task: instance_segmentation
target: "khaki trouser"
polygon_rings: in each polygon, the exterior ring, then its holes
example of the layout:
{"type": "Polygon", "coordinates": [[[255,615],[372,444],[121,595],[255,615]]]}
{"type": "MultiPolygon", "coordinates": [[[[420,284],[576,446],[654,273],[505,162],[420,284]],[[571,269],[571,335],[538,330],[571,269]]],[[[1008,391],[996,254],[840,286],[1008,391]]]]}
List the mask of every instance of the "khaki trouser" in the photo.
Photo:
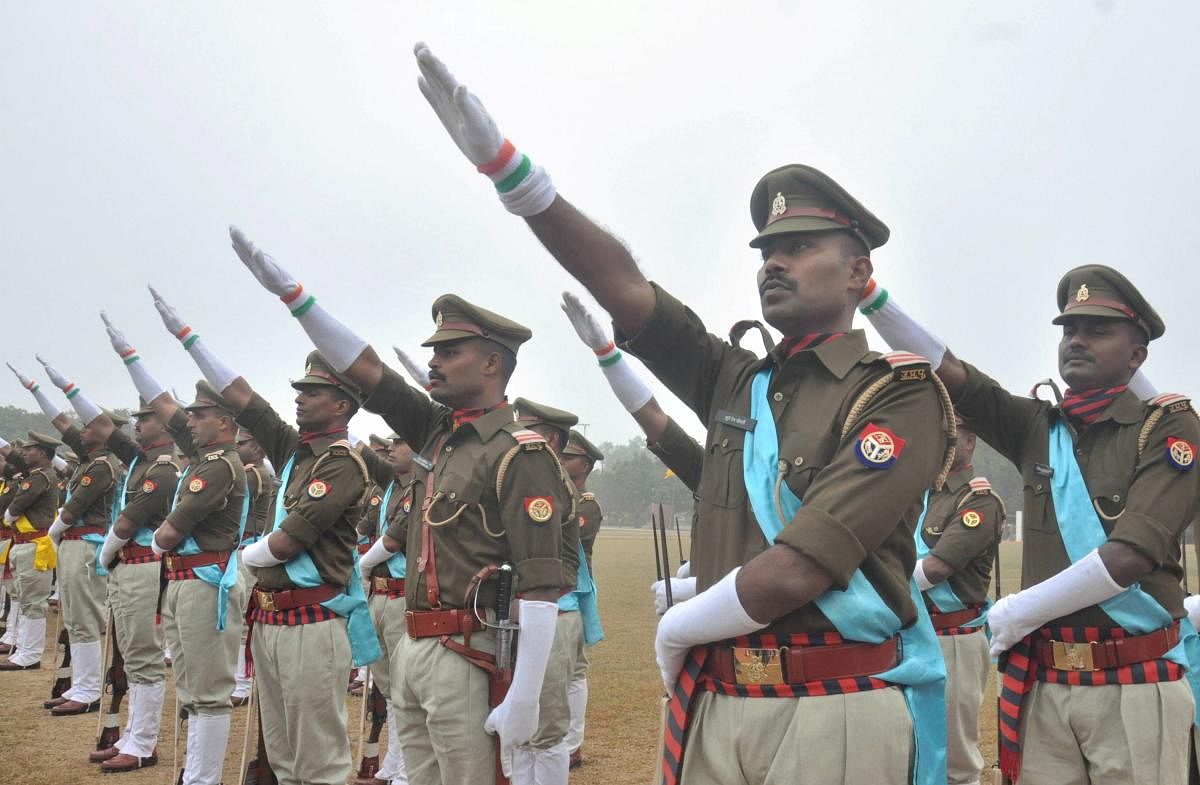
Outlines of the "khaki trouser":
{"type": "Polygon", "coordinates": [[[1021,785],[1186,785],[1190,735],[1196,706],[1186,678],[1171,682],[1128,685],[1074,686],[1038,682],[1025,698],[1020,727],[1022,763],[1019,779],[1021,785]]]}
{"type": "MultiPolygon", "coordinates": [[[[495,762],[494,738],[484,731],[483,725],[490,712],[488,701],[489,674],[440,644],[437,638],[412,639],[405,636],[393,653],[393,702],[410,785],[490,785],[494,782],[495,762]]],[[[487,652],[495,652],[495,635],[490,629],[472,633],[471,647],[487,652]]],[[[462,636],[453,636],[461,644],[462,636]]]]}
{"type": "Polygon", "coordinates": [[[95,563],[96,545],[82,540],[64,540],[58,548],[57,560],[58,588],[63,619],[72,645],[99,641],[104,621],[106,594],[106,576],[97,575],[95,563]]]}
{"type": "Polygon", "coordinates": [[[124,660],[124,669],[130,682],[134,684],[153,684],[164,680],[165,674],[162,626],[156,622],[161,569],[159,560],[138,564],[118,564],[109,574],[108,584],[117,642],[124,660]]]}
{"type": "Polygon", "coordinates": [[[43,571],[35,570],[33,565],[37,545],[32,543],[11,546],[8,557],[12,565],[14,576],[10,586],[13,597],[12,603],[19,603],[21,607],[21,615],[26,618],[35,619],[45,618],[48,605],[47,601],[51,592],[52,578],[52,571],[48,570],[43,571]]]}
{"type": "Polygon", "coordinates": [[[681,785],[880,785],[908,785],[913,750],[911,718],[900,687],[888,688],[843,695],[796,698],[745,698],[702,692],[697,696],[686,743],[681,785]]]}
{"type": "Polygon", "coordinates": [[[335,617],[329,620],[292,626],[253,624],[251,642],[267,757],[280,785],[344,785],[352,769],[347,731],[346,676],[352,665],[346,618],[335,617]]]}
{"type": "Polygon", "coordinates": [[[984,762],[978,746],[980,708],[990,666],[987,637],[981,630],[977,632],[959,635],[938,636],[947,672],[946,686],[947,728],[947,769],[949,785],[966,785],[979,782],[984,762]]]}
{"type": "Polygon", "coordinates": [[[230,696],[234,687],[234,674],[241,629],[236,620],[236,610],[240,606],[245,588],[239,579],[229,593],[227,625],[223,631],[216,630],[217,588],[199,579],[168,581],[162,602],[162,626],[172,657],[175,686],[180,707],[190,714],[222,715],[231,713],[230,696]]]}
{"type": "Polygon", "coordinates": [[[405,621],[406,601],[404,597],[391,598],[384,594],[378,594],[370,597],[369,602],[370,611],[378,634],[382,655],[370,667],[374,682],[384,697],[391,701],[391,685],[398,682],[398,675],[394,678],[391,671],[394,661],[392,654],[402,638],[407,636],[405,621]]]}
{"type": "Polygon", "coordinates": [[[539,726],[528,746],[545,749],[560,743],[566,735],[570,720],[570,709],[568,701],[568,688],[575,669],[576,653],[582,642],[582,622],[580,612],[565,612],[558,615],[550,657],[548,662],[539,699],[539,726]]]}
{"type": "Polygon", "coordinates": [[[587,654],[587,647],[583,631],[582,616],[578,614],[579,616],[579,621],[576,639],[574,646],[574,665],[570,681],[576,681],[585,680],[588,674],[589,662],[587,654]]]}

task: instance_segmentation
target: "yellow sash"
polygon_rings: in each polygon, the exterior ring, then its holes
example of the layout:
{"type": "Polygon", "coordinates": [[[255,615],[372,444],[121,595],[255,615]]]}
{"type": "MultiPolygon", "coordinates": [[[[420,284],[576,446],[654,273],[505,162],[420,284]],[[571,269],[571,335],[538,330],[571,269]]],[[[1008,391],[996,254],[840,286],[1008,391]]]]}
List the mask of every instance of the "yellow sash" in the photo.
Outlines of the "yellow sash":
{"type": "MultiPolygon", "coordinates": [[[[35,539],[33,543],[36,547],[33,566],[36,571],[46,571],[54,569],[57,564],[57,556],[55,548],[48,534],[35,539]]],[[[18,532],[26,533],[38,530],[23,514],[14,524],[18,532]]]]}

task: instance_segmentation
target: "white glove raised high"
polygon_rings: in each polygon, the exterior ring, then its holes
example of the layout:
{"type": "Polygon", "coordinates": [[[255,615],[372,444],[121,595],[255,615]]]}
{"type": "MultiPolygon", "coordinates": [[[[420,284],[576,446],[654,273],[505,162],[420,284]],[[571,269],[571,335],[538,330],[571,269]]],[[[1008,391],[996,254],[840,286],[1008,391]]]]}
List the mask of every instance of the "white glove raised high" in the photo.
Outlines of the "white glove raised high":
{"type": "Polygon", "coordinates": [[[593,350],[603,373],[615,395],[629,413],[635,413],[653,399],[653,392],[629,362],[624,361],[623,354],[616,347],[609,334],[586,308],[578,298],[568,292],[563,292],[563,302],[561,306],[583,343],[593,350]]]}
{"type": "Polygon", "coordinates": [[[281,298],[299,294],[302,287],[290,274],[276,263],[272,257],[256,247],[240,229],[231,226],[229,230],[233,249],[243,263],[266,290],[281,298]]]}
{"type": "Polygon", "coordinates": [[[49,419],[53,420],[62,413],[46,396],[41,390],[39,385],[19,371],[10,363],[6,363],[9,368],[17,378],[21,385],[25,387],[34,397],[42,411],[49,419]]]}
{"type": "Polygon", "coordinates": [[[505,698],[488,716],[484,724],[485,733],[500,735],[502,767],[506,776],[510,774],[512,749],[531,740],[539,724],[540,695],[553,642],[559,607],[553,602],[521,600],[519,604],[519,636],[512,682],[505,698]]]}
{"type": "Polygon", "coordinates": [[[394,346],[393,347],[399,361],[409,375],[418,386],[427,391],[430,389],[430,381],[428,373],[420,364],[416,362],[405,352],[398,347],[394,346]]]}
{"type": "Polygon", "coordinates": [[[119,329],[115,327],[105,312],[101,311],[101,318],[105,326],[112,346],[121,358],[140,396],[148,402],[152,401],[167,391],[165,386],[149,373],[137,352],[119,329]]]}
{"type": "Polygon", "coordinates": [[[911,352],[928,358],[934,371],[939,368],[947,349],[946,343],[902,310],[889,293],[872,278],[865,289],[859,304],[859,310],[870,322],[893,350],[911,352]]]}
{"type": "Polygon", "coordinates": [[[199,336],[182,318],[175,309],[166,302],[153,286],[148,286],[156,308],[166,328],[179,340],[183,347],[191,356],[203,375],[218,392],[223,392],[240,375],[212,353],[200,340],[199,336]]]}
{"type": "Polygon", "coordinates": [[[61,374],[45,359],[38,353],[36,358],[43,366],[48,378],[64,393],[85,425],[99,417],[102,413],[99,407],[81,393],[80,388],[61,374]]]}
{"type": "MultiPolygon", "coordinates": [[[[671,584],[673,605],[683,602],[692,598],[696,595],[696,578],[671,578],[671,584]]],[[[655,595],[655,611],[660,616],[666,613],[668,609],[665,585],[665,581],[659,580],[652,584],[651,588],[655,595]]]]}
{"type": "Polygon", "coordinates": [[[519,151],[500,133],[496,124],[482,104],[467,88],[459,83],[441,60],[423,43],[417,43],[414,49],[420,72],[418,86],[459,149],[476,168],[492,180],[502,202],[509,211],[519,216],[528,217],[545,211],[555,199],[556,191],[548,174],[519,151]]]}

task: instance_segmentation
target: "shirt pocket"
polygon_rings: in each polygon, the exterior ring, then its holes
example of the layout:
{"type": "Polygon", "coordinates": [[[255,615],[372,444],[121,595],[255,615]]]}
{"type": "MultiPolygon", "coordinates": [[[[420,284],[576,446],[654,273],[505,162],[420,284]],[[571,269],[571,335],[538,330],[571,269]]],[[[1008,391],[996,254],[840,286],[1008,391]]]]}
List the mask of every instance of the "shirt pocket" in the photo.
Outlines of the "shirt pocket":
{"type": "Polygon", "coordinates": [[[721,508],[741,508],[745,506],[747,497],[745,487],[743,460],[745,432],[723,423],[716,423],[712,428],[705,451],[705,458],[697,494],[703,502],[721,508]]]}
{"type": "Polygon", "coordinates": [[[1053,504],[1051,490],[1051,476],[1047,476],[1049,472],[1049,464],[1031,462],[1022,468],[1025,507],[1023,518],[1023,528],[1032,531],[1057,532],[1057,527],[1053,512],[1053,504]]]}
{"type": "Polygon", "coordinates": [[[841,441],[838,435],[832,433],[818,434],[807,434],[792,432],[782,434],[777,470],[788,487],[796,497],[802,499],[819,473],[833,461],[841,441]]]}
{"type": "Polygon", "coordinates": [[[1129,484],[1129,478],[1110,473],[1103,473],[1089,478],[1088,486],[1092,497],[1093,506],[1100,518],[1106,532],[1111,532],[1116,522],[1125,511],[1129,484]]]}
{"type": "MultiPolygon", "coordinates": [[[[465,512],[472,507],[477,507],[482,511],[480,504],[483,494],[483,482],[475,477],[450,470],[432,479],[433,492],[429,500],[429,507],[424,512],[423,522],[428,522],[430,526],[437,527],[450,525],[460,520],[465,512]]],[[[500,522],[487,522],[496,533],[503,527],[500,522]]]]}

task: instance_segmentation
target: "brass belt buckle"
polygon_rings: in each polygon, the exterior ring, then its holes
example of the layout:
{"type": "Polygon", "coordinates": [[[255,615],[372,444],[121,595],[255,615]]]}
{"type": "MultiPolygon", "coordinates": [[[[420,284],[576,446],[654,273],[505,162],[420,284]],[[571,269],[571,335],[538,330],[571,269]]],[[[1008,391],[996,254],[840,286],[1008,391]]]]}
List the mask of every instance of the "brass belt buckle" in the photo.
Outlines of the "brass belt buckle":
{"type": "Polygon", "coordinates": [[[265,611],[272,612],[276,612],[277,610],[274,600],[273,594],[260,590],[256,590],[257,600],[259,608],[265,611]]]}
{"type": "Polygon", "coordinates": [[[1094,663],[1092,643],[1071,643],[1051,640],[1053,667],[1060,670],[1089,671],[1097,670],[1094,663]]]}
{"type": "Polygon", "coordinates": [[[388,591],[388,583],[386,578],[381,576],[376,576],[374,579],[374,587],[376,592],[381,593],[388,591]]]}
{"type": "Polygon", "coordinates": [[[166,567],[168,571],[174,572],[178,569],[176,565],[177,559],[173,554],[167,553],[164,558],[166,562],[166,567]]]}
{"type": "Polygon", "coordinates": [[[733,647],[733,654],[736,684],[779,684],[783,682],[781,650],[777,648],[766,649],[733,647]]]}

